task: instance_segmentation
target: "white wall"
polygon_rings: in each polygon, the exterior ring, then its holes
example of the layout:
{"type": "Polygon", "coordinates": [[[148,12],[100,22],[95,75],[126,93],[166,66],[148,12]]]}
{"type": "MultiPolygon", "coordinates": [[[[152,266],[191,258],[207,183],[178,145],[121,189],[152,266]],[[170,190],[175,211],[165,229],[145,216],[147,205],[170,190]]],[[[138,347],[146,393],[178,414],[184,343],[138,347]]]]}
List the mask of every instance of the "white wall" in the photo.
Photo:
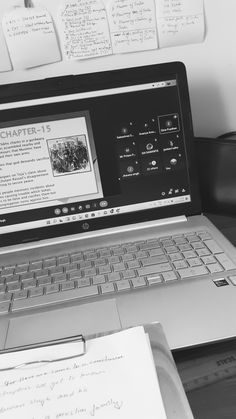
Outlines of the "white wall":
{"type": "MultiPolygon", "coordinates": [[[[0,73],[0,84],[58,76],[64,74],[76,74],[124,67],[128,67],[176,60],[184,62],[187,68],[189,82],[190,94],[195,135],[200,136],[216,136],[227,131],[236,130],[236,0],[205,0],[206,36],[204,43],[162,49],[138,53],[111,56],[94,59],[71,62],[61,62],[24,71],[13,71],[5,73],[0,73]]],[[[34,0],[35,5],[44,5],[54,15],[58,0],[34,0]]]]}

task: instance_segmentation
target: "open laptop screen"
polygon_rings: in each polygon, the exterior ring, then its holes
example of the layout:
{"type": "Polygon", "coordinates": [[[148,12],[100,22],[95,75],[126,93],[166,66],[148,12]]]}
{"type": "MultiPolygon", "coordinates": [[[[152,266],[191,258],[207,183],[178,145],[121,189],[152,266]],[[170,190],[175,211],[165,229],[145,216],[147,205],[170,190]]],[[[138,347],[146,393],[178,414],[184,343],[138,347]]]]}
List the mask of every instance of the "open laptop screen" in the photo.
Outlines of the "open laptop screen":
{"type": "Polygon", "coordinates": [[[73,91],[61,93],[60,89],[47,97],[38,97],[0,104],[0,232],[5,238],[14,233],[15,238],[31,237],[27,232],[40,230],[42,236],[50,231],[52,235],[73,231],[85,231],[131,222],[182,214],[193,204],[193,190],[191,182],[190,159],[191,126],[189,122],[189,112],[188,97],[184,100],[181,81],[182,67],[179,75],[174,71],[158,74],[158,66],[152,66],[152,71],[146,71],[146,67],[132,70],[136,77],[131,78],[132,69],[121,71],[119,83],[106,83],[106,79],[94,88],[92,82],[87,90],[79,88],[79,77],[77,92],[73,91]]]}

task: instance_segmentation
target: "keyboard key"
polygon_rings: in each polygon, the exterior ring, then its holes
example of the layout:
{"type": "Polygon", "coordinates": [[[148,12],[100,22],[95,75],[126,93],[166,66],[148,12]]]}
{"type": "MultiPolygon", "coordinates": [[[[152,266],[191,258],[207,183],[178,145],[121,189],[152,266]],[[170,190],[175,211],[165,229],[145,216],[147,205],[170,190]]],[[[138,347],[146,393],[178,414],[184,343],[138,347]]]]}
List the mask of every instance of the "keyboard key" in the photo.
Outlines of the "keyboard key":
{"type": "Polygon", "coordinates": [[[169,257],[171,261],[175,261],[182,260],[183,258],[182,254],[178,252],[179,253],[173,253],[169,255],[169,257]]]}
{"type": "Polygon", "coordinates": [[[160,248],[160,244],[157,242],[150,242],[146,243],[140,244],[140,250],[148,250],[160,248]]]}
{"type": "Polygon", "coordinates": [[[120,262],[120,257],[118,256],[112,256],[108,258],[108,263],[111,264],[116,264],[120,262]]]}
{"type": "Polygon", "coordinates": [[[96,268],[88,268],[83,270],[84,274],[84,276],[89,276],[91,277],[96,275],[96,268]]]}
{"type": "Polygon", "coordinates": [[[82,273],[81,270],[76,270],[78,271],[74,271],[70,273],[69,272],[69,277],[72,281],[72,279],[77,279],[82,277],[82,273]]]}
{"type": "Polygon", "coordinates": [[[219,254],[215,255],[216,259],[218,260],[225,270],[229,270],[234,269],[236,268],[236,266],[226,254],[222,253],[223,254],[219,254]]]}
{"type": "Polygon", "coordinates": [[[155,273],[161,273],[167,271],[172,270],[172,268],[170,264],[168,263],[161,263],[163,264],[159,264],[146,267],[141,268],[137,270],[140,277],[155,273]]]}
{"type": "Polygon", "coordinates": [[[57,293],[59,290],[59,284],[50,284],[52,285],[47,285],[45,288],[45,294],[57,293]]]}
{"type": "Polygon", "coordinates": [[[167,272],[163,272],[162,275],[162,276],[165,282],[176,280],[178,279],[178,278],[175,272],[171,271],[167,272]]]}
{"type": "Polygon", "coordinates": [[[43,287],[37,287],[33,289],[30,289],[29,291],[29,295],[28,293],[29,298],[43,295],[44,289],[43,287]]]}
{"type": "Polygon", "coordinates": [[[123,271],[122,274],[124,279],[128,279],[132,278],[136,276],[135,273],[135,271],[133,270],[125,270],[127,271],[123,271]]]}
{"type": "Polygon", "coordinates": [[[90,286],[90,279],[88,278],[81,278],[83,279],[78,279],[78,287],[86,287],[90,286]]]}
{"type": "Polygon", "coordinates": [[[144,259],[143,258],[141,262],[142,266],[147,266],[154,265],[160,263],[167,262],[168,260],[167,256],[163,255],[162,256],[158,256],[150,257],[144,259]]]}
{"type": "Polygon", "coordinates": [[[4,303],[0,303],[0,315],[3,314],[5,314],[9,312],[10,305],[9,302],[2,302],[4,303]]]}
{"type": "Polygon", "coordinates": [[[224,270],[222,266],[218,263],[214,263],[216,264],[212,264],[208,265],[208,269],[210,272],[210,273],[214,274],[212,273],[222,272],[224,270]]]}
{"type": "Polygon", "coordinates": [[[27,298],[28,294],[28,291],[26,290],[22,290],[14,292],[13,293],[13,299],[15,300],[19,299],[23,299],[27,298]]]}
{"type": "Polygon", "coordinates": [[[6,276],[4,277],[11,276],[14,274],[15,268],[11,267],[13,268],[9,267],[10,268],[5,267],[7,268],[3,268],[2,273],[1,271],[1,276],[6,276]]]}
{"type": "Polygon", "coordinates": [[[206,248],[196,249],[196,252],[200,258],[201,257],[211,255],[211,253],[209,249],[205,247],[206,248]]]}
{"type": "Polygon", "coordinates": [[[207,232],[203,231],[205,232],[199,232],[198,235],[201,239],[201,240],[205,241],[206,240],[211,239],[211,235],[207,232]]]}
{"type": "Polygon", "coordinates": [[[4,282],[7,284],[14,283],[19,281],[20,277],[19,275],[11,275],[13,276],[8,276],[5,278],[5,282],[4,279],[3,278],[3,282],[4,282]]]}
{"type": "Polygon", "coordinates": [[[228,277],[234,286],[236,286],[236,275],[233,275],[228,277]]]}
{"type": "Polygon", "coordinates": [[[92,265],[91,261],[83,261],[79,263],[79,265],[80,269],[84,269],[91,268],[92,266],[92,265]]]}
{"type": "Polygon", "coordinates": [[[43,262],[43,268],[48,268],[55,267],[56,265],[56,258],[54,257],[55,258],[45,259],[43,262]]]}
{"type": "Polygon", "coordinates": [[[56,275],[52,275],[53,284],[54,283],[59,283],[63,282],[67,280],[67,275],[65,274],[58,274],[56,275]]]}
{"type": "MultiPolygon", "coordinates": [[[[49,271],[52,276],[52,274],[54,275],[63,273],[63,267],[61,266],[54,266],[50,268],[49,271]]],[[[77,266],[76,264],[75,266],[77,266]]]]}
{"type": "Polygon", "coordinates": [[[121,279],[120,272],[114,272],[110,273],[107,275],[108,279],[109,282],[118,281],[121,279]]]}
{"type": "Polygon", "coordinates": [[[51,283],[51,277],[46,276],[48,277],[39,278],[37,282],[39,286],[42,285],[52,284],[51,283]]]}
{"type": "Polygon", "coordinates": [[[122,261],[124,262],[127,262],[133,260],[134,258],[134,254],[130,253],[126,253],[128,254],[124,254],[122,257],[122,261]]]}
{"type": "Polygon", "coordinates": [[[95,275],[97,276],[93,277],[92,281],[93,285],[104,283],[106,282],[105,275],[95,275]]]}
{"type": "Polygon", "coordinates": [[[160,275],[156,274],[151,274],[153,275],[148,275],[147,278],[148,285],[152,285],[160,283],[162,283],[162,279],[160,275]]]}
{"type": "Polygon", "coordinates": [[[17,282],[19,283],[14,283],[8,284],[7,289],[8,292],[19,291],[21,288],[21,283],[17,282]]]}
{"type": "Polygon", "coordinates": [[[196,252],[192,250],[188,250],[190,251],[183,252],[183,256],[187,259],[194,258],[197,256],[196,252]]]}
{"type": "Polygon", "coordinates": [[[209,274],[209,271],[207,270],[205,266],[200,266],[198,267],[192,267],[184,269],[180,269],[178,272],[181,278],[189,278],[193,277],[198,276],[209,274]]]}
{"type": "Polygon", "coordinates": [[[4,284],[0,284],[0,294],[5,293],[6,289],[6,286],[4,284]]]}
{"type": "Polygon", "coordinates": [[[68,301],[73,300],[86,298],[86,297],[98,295],[98,290],[97,286],[89,286],[91,287],[77,288],[72,290],[68,290],[36,297],[32,298],[29,298],[25,300],[19,300],[13,301],[12,306],[12,311],[14,312],[26,309],[28,308],[41,307],[49,305],[68,301]]]}
{"type": "Polygon", "coordinates": [[[65,265],[70,263],[70,259],[68,255],[64,255],[66,256],[61,256],[57,258],[57,261],[58,265],[65,265]]]}
{"type": "Polygon", "coordinates": [[[175,246],[167,246],[169,247],[165,247],[165,250],[167,254],[176,253],[178,250],[179,249],[175,246]]]}
{"type": "Polygon", "coordinates": [[[25,280],[32,280],[34,277],[34,273],[32,272],[29,272],[21,274],[20,278],[23,283],[25,280]]]}
{"type": "Polygon", "coordinates": [[[148,251],[149,255],[149,256],[153,257],[151,256],[156,256],[163,255],[164,253],[163,249],[161,248],[156,248],[152,249],[148,251]]]}
{"type": "Polygon", "coordinates": [[[147,285],[147,284],[144,278],[142,277],[136,277],[138,278],[133,278],[131,281],[134,288],[142,287],[147,285]]]}
{"type": "Polygon", "coordinates": [[[209,264],[216,263],[216,260],[214,256],[210,255],[209,256],[205,256],[200,259],[202,260],[204,264],[208,265],[209,264]]]}
{"type": "Polygon", "coordinates": [[[206,240],[205,243],[210,250],[212,254],[222,253],[223,251],[219,245],[213,240],[206,240]]]}
{"type": "Polygon", "coordinates": [[[179,250],[183,252],[186,251],[192,250],[192,248],[190,244],[182,244],[178,245],[179,250]]]}
{"type": "Polygon", "coordinates": [[[176,270],[184,268],[187,268],[189,266],[186,260],[181,260],[173,262],[173,264],[176,270]]]}
{"type": "Polygon", "coordinates": [[[61,284],[61,290],[63,291],[73,289],[75,288],[75,282],[73,281],[67,281],[61,284]]]}
{"type": "Polygon", "coordinates": [[[36,279],[37,278],[49,277],[48,276],[48,270],[46,269],[41,269],[43,270],[39,270],[35,272],[36,279]]]}
{"type": "Polygon", "coordinates": [[[36,279],[34,279],[25,281],[24,280],[23,287],[25,289],[36,287],[36,279]]]}
{"type": "Polygon", "coordinates": [[[107,262],[105,258],[100,258],[94,261],[94,266],[96,267],[101,266],[106,264],[107,262]]]}
{"type": "Polygon", "coordinates": [[[12,297],[12,293],[6,292],[8,293],[2,294],[0,296],[0,303],[6,302],[10,302],[10,301],[12,297]]]}
{"type": "Polygon", "coordinates": [[[100,284],[102,294],[111,293],[115,291],[114,284],[112,283],[106,283],[101,285],[100,284]]]}
{"type": "Polygon", "coordinates": [[[119,291],[127,290],[131,288],[130,283],[128,280],[129,279],[126,279],[122,280],[116,283],[117,289],[119,291]]]}
{"type": "Polygon", "coordinates": [[[111,267],[108,265],[103,265],[105,266],[101,266],[98,268],[99,274],[106,274],[111,272],[111,267]]]}
{"type": "Polygon", "coordinates": [[[135,260],[127,262],[127,265],[129,269],[135,269],[141,267],[141,265],[140,261],[135,259],[135,260]]]}
{"type": "Polygon", "coordinates": [[[204,263],[198,258],[192,258],[188,260],[188,263],[191,267],[198,266],[202,265],[204,263]]]}
{"type": "Polygon", "coordinates": [[[26,265],[22,265],[16,266],[14,273],[16,274],[25,273],[29,270],[28,269],[29,265],[28,264],[26,265]]]}

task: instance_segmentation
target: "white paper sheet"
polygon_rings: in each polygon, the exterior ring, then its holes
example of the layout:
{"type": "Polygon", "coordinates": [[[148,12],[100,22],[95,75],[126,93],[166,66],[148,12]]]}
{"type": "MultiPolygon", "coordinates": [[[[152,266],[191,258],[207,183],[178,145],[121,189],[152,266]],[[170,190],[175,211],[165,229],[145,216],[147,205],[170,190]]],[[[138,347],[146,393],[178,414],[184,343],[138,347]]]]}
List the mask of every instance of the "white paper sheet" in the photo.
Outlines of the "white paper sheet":
{"type": "Polygon", "coordinates": [[[25,69],[34,67],[59,61],[61,60],[61,56],[52,18],[46,9],[36,8],[16,8],[3,16],[3,29],[14,69],[25,69]]]}
{"type": "Polygon", "coordinates": [[[58,20],[64,56],[69,60],[91,58],[104,56],[112,54],[110,35],[105,6],[101,0],[64,0],[59,7],[58,16],[58,20]]]}
{"type": "Polygon", "coordinates": [[[0,63],[0,72],[8,71],[12,70],[12,67],[10,59],[5,40],[2,29],[2,27],[0,27],[0,58],[1,56],[0,63]]]}
{"type": "Polygon", "coordinates": [[[122,53],[140,51],[154,49],[158,48],[155,14],[155,6],[153,0],[110,0],[107,6],[109,23],[110,27],[113,51],[115,53],[122,53]]]}
{"type": "MultiPolygon", "coordinates": [[[[87,352],[84,356],[69,360],[34,368],[0,372],[0,419],[14,419],[18,418],[31,419],[55,419],[68,417],[72,418],[123,419],[131,418],[140,419],[166,419],[166,417],[151,353],[143,328],[139,327],[87,342],[87,352]]],[[[12,355],[4,355],[0,364],[5,366],[12,355]]]]}
{"type": "Polygon", "coordinates": [[[205,24],[204,17],[203,0],[156,0],[156,9],[158,33],[159,42],[160,48],[188,44],[201,42],[204,40],[205,24]]]}

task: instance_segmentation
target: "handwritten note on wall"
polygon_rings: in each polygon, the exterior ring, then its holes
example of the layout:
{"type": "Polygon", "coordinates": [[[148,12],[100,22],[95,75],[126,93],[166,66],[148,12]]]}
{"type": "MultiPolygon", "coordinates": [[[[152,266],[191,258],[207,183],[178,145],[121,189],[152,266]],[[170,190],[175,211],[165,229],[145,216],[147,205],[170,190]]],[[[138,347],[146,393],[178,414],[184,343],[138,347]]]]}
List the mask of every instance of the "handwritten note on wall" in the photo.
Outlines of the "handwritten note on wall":
{"type": "Polygon", "coordinates": [[[59,23],[61,27],[61,31],[62,45],[65,57],[69,60],[80,59],[104,56],[112,54],[110,35],[105,6],[101,0],[64,0],[59,11],[59,23]]]}
{"type": "Polygon", "coordinates": [[[166,419],[165,413],[151,353],[143,328],[139,327],[87,342],[87,355],[69,360],[28,369],[18,369],[11,371],[0,372],[0,419],[31,418],[38,419],[79,418],[86,419],[90,418],[104,419],[108,418],[125,419],[130,418],[141,419],[145,418],[152,419],[166,419]]]}
{"type": "Polygon", "coordinates": [[[15,69],[24,69],[38,66],[54,62],[61,60],[60,52],[51,16],[46,9],[34,8],[18,8],[4,15],[3,20],[3,29],[13,65],[15,69]]]}
{"type": "Polygon", "coordinates": [[[119,53],[139,51],[153,49],[157,48],[157,35],[155,13],[155,5],[153,0],[111,0],[108,4],[108,13],[111,35],[113,50],[114,53],[119,53]]]}
{"type": "Polygon", "coordinates": [[[0,28],[0,58],[1,56],[0,63],[0,72],[8,71],[12,69],[12,67],[9,55],[6,44],[4,36],[2,30],[2,28],[0,28]]]}
{"type": "Polygon", "coordinates": [[[156,0],[156,6],[157,20],[158,34],[160,47],[166,47],[199,42],[202,42],[204,38],[204,32],[205,26],[204,19],[203,0],[156,0]]]}

